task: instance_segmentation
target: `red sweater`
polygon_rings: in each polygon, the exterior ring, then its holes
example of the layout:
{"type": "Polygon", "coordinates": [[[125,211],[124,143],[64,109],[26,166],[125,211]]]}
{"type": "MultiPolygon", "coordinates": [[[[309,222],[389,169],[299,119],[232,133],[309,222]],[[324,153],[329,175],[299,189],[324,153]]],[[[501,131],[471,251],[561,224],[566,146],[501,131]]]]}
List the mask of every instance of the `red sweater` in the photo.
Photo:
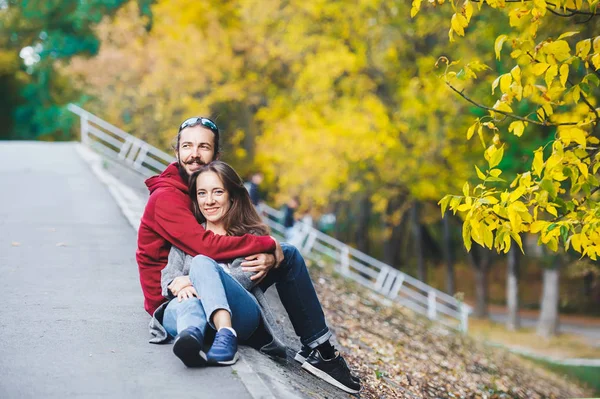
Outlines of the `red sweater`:
{"type": "Polygon", "coordinates": [[[173,162],[162,174],[146,179],[146,184],[150,191],[150,196],[141,220],[138,236],[138,247],[136,254],[142,290],[145,298],[144,306],[146,311],[151,314],[165,299],[161,294],[161,270],[166,266],[170,249],[172,244],[192,256],[202,254],[218,261],[222,261],[258,253],[272,252],[275,248],[275,241],[268,236],[246,235],[239,237],[217,235],[204,229],[197,221],[192,212],[192,204],[188,194],[188,186],[179,175],[177,164],[173,162]]]}

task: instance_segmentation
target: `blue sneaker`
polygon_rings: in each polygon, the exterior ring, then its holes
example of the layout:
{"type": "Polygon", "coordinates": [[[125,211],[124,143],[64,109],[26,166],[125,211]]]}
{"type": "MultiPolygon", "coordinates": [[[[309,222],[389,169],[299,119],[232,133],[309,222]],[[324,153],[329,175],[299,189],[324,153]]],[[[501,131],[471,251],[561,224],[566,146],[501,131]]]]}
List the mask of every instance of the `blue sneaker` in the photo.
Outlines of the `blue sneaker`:
{"type": "Polygon", "coordinates": [[[173,351],[176,356],[181,359],[184,364],[188,367],[200,367],[206,365],[206,354],[202,351],[203,335],[200,329],[196,327],[188,327],[179,333],[176,338],[173,347],[173,351]]]}
{"type": "Polygon", "coordinates": [[[232,331],[226,328],[221,328],[216,334],[212,346],[206,355],[208,363],[216,365],[231,365],[237,362],[239,356],[237,350],[237,338],[232,331]]]}

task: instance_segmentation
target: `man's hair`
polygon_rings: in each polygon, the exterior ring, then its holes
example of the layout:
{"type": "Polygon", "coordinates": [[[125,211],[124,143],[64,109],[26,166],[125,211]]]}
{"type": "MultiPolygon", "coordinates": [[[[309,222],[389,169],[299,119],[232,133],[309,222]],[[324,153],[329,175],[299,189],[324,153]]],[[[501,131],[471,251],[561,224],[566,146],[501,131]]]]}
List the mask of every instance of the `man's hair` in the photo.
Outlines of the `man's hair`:
{"type": "Polygon", "coordinates": [[[199,223],[207,222],[205,218],[200,210],[197,198],[197,178],[202,174],[208,172],[214,172],[222,182],[225,190],[228,192],[231,202],[230,207],[223,220],[225,230],[229,236],[240,236],[245,234],[264,235],[270,235],[269,227],[263,223],[250,199],[249,194],[244,185],[243,181],[237,173],[231,166],[224,162],[216,160],[203,166],[192,174],[189,181],[189,194],[193,204],[193,213],[199,223]]]}

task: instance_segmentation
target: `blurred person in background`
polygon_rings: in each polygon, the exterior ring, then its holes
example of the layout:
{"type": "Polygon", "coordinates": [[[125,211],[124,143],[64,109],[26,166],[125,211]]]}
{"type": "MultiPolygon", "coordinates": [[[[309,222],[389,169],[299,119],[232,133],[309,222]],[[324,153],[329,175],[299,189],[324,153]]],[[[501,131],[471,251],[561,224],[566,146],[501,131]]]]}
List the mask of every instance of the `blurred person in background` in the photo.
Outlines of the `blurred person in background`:
{"type": "Polygon", "coordinates": [[[294,228],[296,220],[295,219],[295,212],[300,204],[297,196],[292,196],[288,201],[282,208],[282,212],[283,214],[282,219],[282,223],[285,229],[285,237],[288,242],[294,242],[294,238],[295,232],[294,228]]]}
{"type": "Polygon", "coordinates": [[[254,206],[258,206],[261,201],[263,196],[261,194],[260,188],[260,184],[263,182],[264,178],[263,174],[260,172],[254,172],[251,177],[250,180],[245,183],[244,184],[250,196],[251,201],[254,206]]]}

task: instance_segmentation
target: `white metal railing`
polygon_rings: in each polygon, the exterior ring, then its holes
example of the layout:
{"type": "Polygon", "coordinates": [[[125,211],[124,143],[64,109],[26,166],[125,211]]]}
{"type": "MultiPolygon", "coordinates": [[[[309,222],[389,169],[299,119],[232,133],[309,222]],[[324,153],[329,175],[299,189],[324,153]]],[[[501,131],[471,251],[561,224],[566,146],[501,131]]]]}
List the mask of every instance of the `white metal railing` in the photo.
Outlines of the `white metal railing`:
{"type": "MultiPolygon", "coordinates": [[[[351,279],[385,297],[431,319],[453,328],[466,332],[468,328],[468,316],[472,312],[472,308],[459,300],[420,281],[313,228],[305,223],[297,222],[290,236],[280,222],[283,213],[262,203],[260,209],[264,219],[271,229],[274,235],[280,238],[286,238],[300,250],[304,256],[316,262],[325,261],[333,262],[337,270],[344,276],[351,279]]],[[[176,158],[127,133],[77,106],[69,103],[68,109],[80,117],[81,137],[82,143],[106,156],[124,163],[144,175],[149,176],[160,172],[176,158]]]]}
{"type": "Polygon", "coordinates": [[[127,133],[113,125],[101,119],[78,106],[73,104],[69,104],[68,109],[80,117],[81,142],[99,152],[103,155],[119,161],[123,162],[144,175],[149,176],[162,172],[176,158],[127,133]]]}

